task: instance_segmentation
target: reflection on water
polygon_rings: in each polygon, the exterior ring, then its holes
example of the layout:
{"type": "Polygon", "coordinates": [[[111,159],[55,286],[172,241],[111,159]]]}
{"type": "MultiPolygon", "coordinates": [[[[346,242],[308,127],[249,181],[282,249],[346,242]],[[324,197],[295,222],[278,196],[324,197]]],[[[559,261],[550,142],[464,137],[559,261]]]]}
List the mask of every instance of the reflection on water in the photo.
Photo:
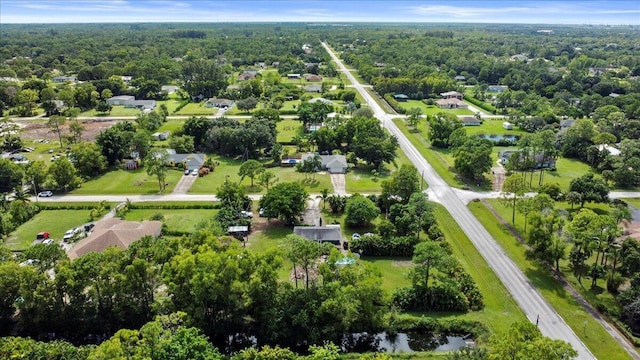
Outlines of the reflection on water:
{"type": "Polygon", "coordinates": [[[345,352],[368,352],[372,351],[393,353],[423,351],[433,351],[444,352],[457,350],[466,346],[470,346],[474,343],[468,337],[452,336],[436,336],[431,333],[409,332],[390,335],[385,333],[373,334],[361,333],[353,334],[344,337],[342,347],[345,352]]]}

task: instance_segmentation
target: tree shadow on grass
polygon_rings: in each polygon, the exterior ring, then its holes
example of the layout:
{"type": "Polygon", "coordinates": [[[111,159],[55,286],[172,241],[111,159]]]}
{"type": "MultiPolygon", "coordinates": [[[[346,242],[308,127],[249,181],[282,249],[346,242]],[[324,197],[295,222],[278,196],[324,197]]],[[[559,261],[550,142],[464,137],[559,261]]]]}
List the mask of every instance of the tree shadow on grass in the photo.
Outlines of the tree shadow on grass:
{"type": "Polygon", "coordinates": [[[530,283],[534,288],[554,292],[555,294],[563,299],[572,298],[562,286],[551,274],[548,270],[541,267],[544,265],[534,264],[533,263],[532,267],[526,269],[525,272],[526,277],[528,278],[530,283]]]}

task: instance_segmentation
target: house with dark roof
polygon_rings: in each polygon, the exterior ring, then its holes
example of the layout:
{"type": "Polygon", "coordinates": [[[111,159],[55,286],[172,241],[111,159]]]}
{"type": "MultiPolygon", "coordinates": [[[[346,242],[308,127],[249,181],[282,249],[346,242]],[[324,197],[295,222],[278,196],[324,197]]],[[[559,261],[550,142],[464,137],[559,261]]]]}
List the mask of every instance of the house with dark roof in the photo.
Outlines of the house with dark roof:
{"type": "Polygon", "coordinates": [[[234,104],[233,100],[222,98],[210,98],[210,99],[206,101],[204,105],[205,107],[214,108],[229,108],[233,106],[234,104]]]}
{"type": "Polygon", "coordinates": [[[88,253],[93,252],[101,252],[110,247],[115,246],[123,250],[128,248],[133,242],[138,240],[143,237],[148,236],[156,237],[160,236],[162,227],[162,222],[158,221],[147,221],[139,222],[125,221],[118,218],[109,218],[97,222],[90,235],[77,243],[68,253],[69,259],[75,259],[88,253]]]}
{"type": "Polygon", "coordinates": [[[341,235],[340,225],[327,225],[325,226],[298,226],[294,227],[294,234],[301,236],[311,241],[321,243],[328,242],[334,245],[340,245],[342,236],[341,235]]]}
{"type": "MultiPolygon", "coordinates": [[[[323,170],[332,173],[338,174],[342,173],[342,174],[346,173],[348,168],[348,164],[345,155],[319,155],[322,161],[321,166],[319,170],[323,170]]],[[[308,153],[302,155],[301,161],[305,161],[307,159],[312,158],[316,155],[312,153],[308,153]]]]}
{"type": "Polygon", "coordinates": [[[255,75],[248,73],[241,73],[237,78],[238,81],[246,81],[255,79],[255,75]]]}
{"type": "Polygon", "coordinates": [[[322,76],[314,74],[305,74],[305,80],[311,82],[320,82],[323,80],[322,76]]]}
{"type": "Polygon", "coordinates": [[[168,156],[167,161],[170,165],[184,164],[185,168],[191,171],[194,170],[198,170],[204,165],[205,159],[205,154],[201,153],[197,153],[181,154],[176,153],[174,149],[167,149],[168,156]]]}
{"type": "Polygon", "coordinates": [[[409,98],[407,95],[403,94],[396,94],[392,96],[394,97],[394,99],[399,102],[404,102],[410,99],[409,98]]]}
{"type": "Polygon", "coordinates": [[[482,121],[473,116],[463,116],[459,117],[462,122],[463,126],[480,126],[482,123],[482,121]]]}

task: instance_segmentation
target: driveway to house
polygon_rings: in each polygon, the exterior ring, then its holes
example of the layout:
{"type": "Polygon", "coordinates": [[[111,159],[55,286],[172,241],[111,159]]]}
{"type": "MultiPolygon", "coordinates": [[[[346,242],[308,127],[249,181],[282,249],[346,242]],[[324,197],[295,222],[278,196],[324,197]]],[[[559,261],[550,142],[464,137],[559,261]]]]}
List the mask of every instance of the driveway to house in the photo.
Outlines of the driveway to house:
{"type": "Polygon", "coordinates": [[[199,176],[194,176],[190,174],[186,175],[183,175],[176,185],[172,193],[173,194],[186,194],[198,177],[199,176]]]}
{"type": "Polygon", "coordinates": [[[323,47],[361,95],[385,128],[398,138],[398,142],[401,148],[420,173],[422,173],[429,186],[433,198],[438,198],[468,237],[481,255],[498,276],[530,321],[534,322],[540,318],[538,326],[542,334],[551,338],[567,341],[578,353],[578,359],[595,359],[595,357],[562,318],[544,298],[524,274],[507,255],[479,221],[471,212],[457,194],[419,153],[392,121],[393,116],[384,112],[371,96],[348,70],[327,44],[323,42],[323,47]]]}
{"type": "Polygon", "coordinates": [[[309,197],[307,200],[307,206],[303,216],[303,223],[307,225],[314,226],[320,226],[321,216],[319,205],[320,199],[313,197],[309,197]]]}
{"type": "Polygon", "coordinates": [[[342,195],[346,195],[346,178],[345,174],[338,174],[330,173],[330,177],[333,187],[333,193],[335,194],[342,195]]]}

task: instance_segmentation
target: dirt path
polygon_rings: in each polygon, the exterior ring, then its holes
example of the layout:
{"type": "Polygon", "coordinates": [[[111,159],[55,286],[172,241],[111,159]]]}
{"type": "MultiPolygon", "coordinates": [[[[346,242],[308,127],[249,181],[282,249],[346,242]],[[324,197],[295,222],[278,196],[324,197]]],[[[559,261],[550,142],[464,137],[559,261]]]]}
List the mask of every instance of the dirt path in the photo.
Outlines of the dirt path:
{"type": "Polygon", "coordinates": [[[342,195],[346,195],[346,178],[345,174],[330,174],[330,178],[333,186],[333,193],[335,194],[342,195]]]}
{"type": "Polygon", "coordinates": [[[498,191],[498,192],[502,191],[502,186],[505,179],[506,173],[506,172],[503,166],[499,164],[498,164],[493,167],[492,168],[492,172],[494,176],[493,183],[493,191],[498,191]]]}

